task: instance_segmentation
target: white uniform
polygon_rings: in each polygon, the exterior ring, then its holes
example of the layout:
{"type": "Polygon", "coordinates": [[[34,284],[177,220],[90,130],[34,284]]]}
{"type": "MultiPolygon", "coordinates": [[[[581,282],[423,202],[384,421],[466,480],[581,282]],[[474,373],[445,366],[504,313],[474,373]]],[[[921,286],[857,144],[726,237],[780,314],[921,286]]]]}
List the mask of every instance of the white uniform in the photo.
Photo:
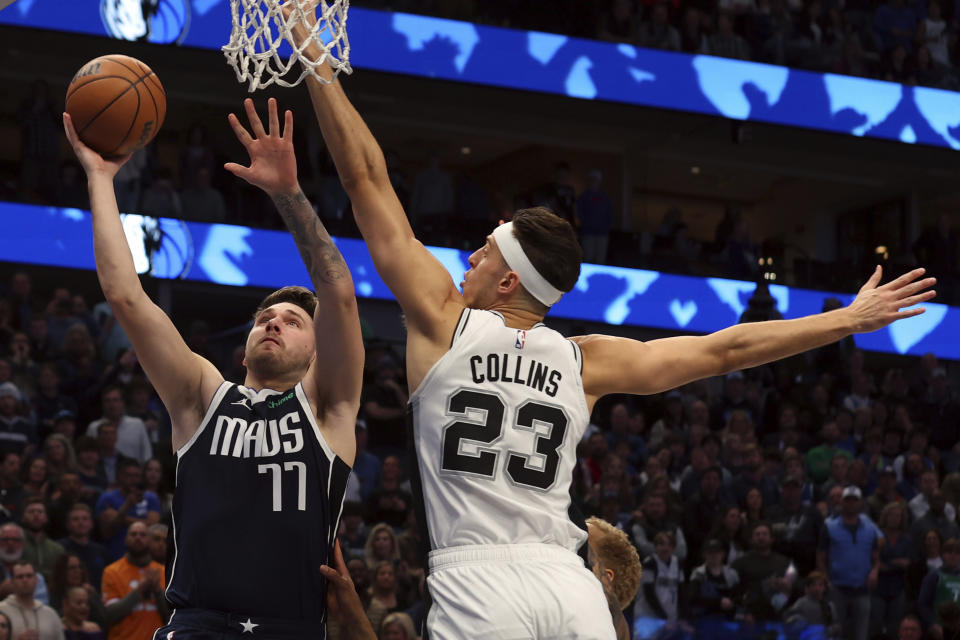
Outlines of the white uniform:
{"type": "Polygon", "coordinates": [[[536,638],[615,638],[615,632],[601,585],[576,553],[588,535],[569,518],[569,488],[576,460],[575,450],[590,420],[581,379],[580,347],[540,323],[526,331],[508,328],[500,313],[465,309],[456,328],[450,350],[434,365],[410,399],[418,477],[424,500],[425,537],[430,546],[428,584],[433,601],[427,620],[430,640],[457,638],[523,639],[536,638]]]}

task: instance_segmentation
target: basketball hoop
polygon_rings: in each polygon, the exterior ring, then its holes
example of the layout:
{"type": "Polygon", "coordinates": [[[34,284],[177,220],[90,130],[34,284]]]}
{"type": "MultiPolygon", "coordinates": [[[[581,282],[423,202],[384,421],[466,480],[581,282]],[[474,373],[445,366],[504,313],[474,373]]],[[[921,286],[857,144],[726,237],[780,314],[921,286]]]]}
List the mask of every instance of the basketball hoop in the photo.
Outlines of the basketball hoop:
{"type": "Polygon", "coordinates": [[[239,82],[247,84],[250,92],[275,84],[285,87],[294,87],[311,75],[322,83],[331,83],[341,71],[348,74],[352,72],[349,62],[349,43],[345,27],[350,0],[286,0],[290,7],[289,16],[285,17],[279,0],[230,0],[232,19],[231,41],[222,48],[228,62],[234,69],[239,82]],[[298,47],[291,31],[301,23],[308,29],[308,35],[298,47]],[[302,64],[302,72],[293,82],[284,79],[298,62],[302,64]],[[325,77],[316,70],[323,64],[327,64],[333,69],[330,78],[325,77]],[[284,44],[290,45],[291,54],[285,63],[279,51],[284,44]],[[311,47],[320,52],[314,59],[306,51],[311,47]]]}

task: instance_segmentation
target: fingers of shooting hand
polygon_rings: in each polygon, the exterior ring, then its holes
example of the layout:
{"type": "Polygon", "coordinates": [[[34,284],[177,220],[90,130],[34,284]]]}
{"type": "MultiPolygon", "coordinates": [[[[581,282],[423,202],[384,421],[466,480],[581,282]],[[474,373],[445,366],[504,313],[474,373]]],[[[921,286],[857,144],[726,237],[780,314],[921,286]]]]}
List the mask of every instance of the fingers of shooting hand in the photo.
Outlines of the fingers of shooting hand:
{"type": "Polygon", "coordinates": [[[284,128],[282,138],[283,140],[288,141],[292,140],[294,123],[293,118],[293,112],[289,109],[285,111],[284,128]]]}
{"type": "Polygon", "coordinates": [[[264,130],[262,122],[256,110],[253,100],[249,98],[244,100],[244,106],[253,135],[258,139],[267,135],[264,130]]]}
{"type": "Polygon", "coordinates": [[[878,265],[873,273],[863,286],[861,287],[860,292],[875,288],[879,282],[882,275],[882,268],[878,265]]]}
{"type": "Polygon", "coordinates": [[[902,297],[912,296],[919,292],[936,284],[936,278],[931,277],[908,284],[897,291],[897,294],[902,297]]]}
{"type": "Polygon", "coordinates": [[[250,169],[236,163],[225,163],[223,168],[237,177],[249,182],[250,169]]]}
{"type": "Polygon", "coordinates": [[[228,121],[238,140],[245,148],[249,149],[249,145],[253,142],[253,139],[248,132],[239,121],[236,115],[231,112],[228,116],[228,121]]]}
{"type": "Polygon", "coordinates": [[[77,137],[75,131],[70,115],[66,113],[62,113],[62,117],[65,133],[70,143],[73,144],[77,137]]]}
{"type": "Polygon", "coordinates": [[[895,320],[901,320],[907,318],[913,317],[922,314],[927,310],[923,307],[917,307],[910,309],[899,311],[895,316],[895,320]]]}
{"type": "Polygon", "coordinates": [[[904,274],[884,286],[894,290],[898,290],[914,281],[925,273],[925,268],[918,268],[904,274]]]}
{"type": "Polygon", "coordinates": [[[898,309],[909,307],[933,299],[936,295],[935,290],[931,290],[900,300],[897,305],[898,309]]]}
{"type": "Polygon", "coordinates": [[[269,134],[271,136],[281,137],[278,115],[278,108],[276,99],[271,97],[268,101],[268,112],[269,134]]]}

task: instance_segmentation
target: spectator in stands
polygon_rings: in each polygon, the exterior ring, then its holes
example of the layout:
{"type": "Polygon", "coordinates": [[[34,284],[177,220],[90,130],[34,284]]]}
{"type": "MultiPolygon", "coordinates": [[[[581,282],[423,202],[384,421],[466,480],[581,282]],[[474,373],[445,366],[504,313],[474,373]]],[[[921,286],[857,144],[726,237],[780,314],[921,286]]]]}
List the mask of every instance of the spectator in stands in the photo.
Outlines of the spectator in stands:
{"type": "Polygon", "coordinates": [[[537,189],[534,194],[534,205],[545,206],[558,216],[577,226],[576,195],[574,188],[570,183],[570,166],[565,162],[560,162],[555,167],[553,180],[537,189]]]}
{"type": "Polygon", "coordinates": [[[372,453],[379,456],[396,453],[403,449],[405,442],[404,437],[406,408],[408,397],[402,378],[402,372],[391,355],[385,355],[378,360],[372,372],[373,382],[364,386],[362,398],[362,412],[368,428],[368,446],[372,453]]]}
{"type": "Polygon", "coordinates": [[[879,570],[879,542],[881,535],[872,521],[862,513],[862,495],[857,487],[849,486],[843,490],[841,516],[827,519],[821,531],[817,556],[819,571],[828,577],[834,588],[832,597],[845,638],[866,640],[870,613],[870,601],[869,590],[876,586],[879,570]]]}
{"type": "Polygon", "coordinates": [[[166,565],[167,561],[167,551],[168,525],[160,523],[154,523],[148,529],[148,545],[150,554],[153,560],[162,565],[166,565]]]}
{"type": "MultiPolygon", "coordinates": [[[[141,196],[144,176],[147,170],[148,158],[149,153],[147,149],[139,149],[133,153],[130,159],[120,168],[114,179],[118,208],[121,213],[139,213],[141,196]]],[[[87,201],[89,204],[89,193],[87,193],[87,201]]],[[[89,205],[82,208],[89,209],[89,205]]]]}
{"type": "Polygon", "coordinates": [[[100,624],[89,619],[91,617],[92,605],[99,602],[99,596],[89,594],[83,587],[74,586],[68,589],[64,600],[62,621],[66,640],[103,640],[105,636],[100,624]]]}
{"type": "Polygon", "coordinates": [[[743,448],[743,466],[740,472],[735,476],[730,488],[731,493],[741,506],[746,506],[747,494],[753,489],[757,489],[760,493],[762,500],[762,504],[776,504],[779,500],[779,490],[774,479],[764,473],[763,460],[759,448],[754,444],[750,444],[743,448]]]}
{"type": "Polygon", "coordinates": [[[809,573],[804,583],[804,595],[795,602],[785,613],[784,620],[789,625],[799,625],[803,627],[811,625],[823,625],[826,637],[836,637],[840,631],[835,606],[824,596],[827,589],[827,580],[825,575],[818,571],[809,573]]]}
{"type": "Polygon", "coordinates": [[[649,21],[641,22],[639,30],[639,46],[668,50],[679,51],[681,46],[679,31],[669,22],[668,9],[666,3],[657,3],[652,7],[649,21]]]}
{"type": "Polygon", "coordinates": [[[0,522],[7,522],[19,519],[23,500],[26,495],[19,480],[21,459],[20,454],[13,452],[0,453],[0,522]]]}
{"type": "Polygon", "coordinates": [[[403,526],[412,504],[412,497],[408,490],[408,484],[402,481],[402,471],[399,458],[393,455],[385,457],[381,470],[380,485],[369,495],[366,505],[368,514],[371,521],[380,521],[385,522],[393,527],[399,528],[403,526]]]}
{"type": "Polygon", "coordinates": [[[40,77],[34,81],[30,95],[20,103],[16,113],[18,128],[20,135],[20,185],[23,192],[28,198],[45,200],[55,195],[56,183],[56,169],[59,161],[60,139],[59,115],[56,103],[52,97],[48,83],[40,77]]]}
{"type": "Polygon", "coordinates": [[[41,458],[32,458],[26,465],[23,471],[23,486],[27,496],[34,496],[47,497],[49,486],[49,476],[45,459],[41,458]]]}
{"type": "Polygon", "coordinates": [[[30,337],[31,353],[37,362],[46,362],[51,360],[54,356],[58,346],[53,343],[49,335],[47,320],[45,316],[39,313],[31,316],[28,325],[28,336],[30,337]]]}
{"type": "Polygon", "coordinates": [[[126,553],[118,560],[105,568],[103,575],[103,596],[110,630],[108,636],[110,640],[130,640],[151,638],[155,630],[164,624],[169,615],[168,607],[163,591],[165,584],[164,566],[152,560],[149,552],[147,538],[147,526],[141,522],[133,522],[126,533],[125,540],[126,553]]]}
{"type": "Polygon", "coordinates": [[[898,634],[898,640],[922,640],[923,632],[921,622],[917,616],[910,614],[905,617],[899,625],[898,634]]]}
{"type": "Polygon", "coordinates": [[[369,591],[370,601],[366,609],[368,617],[373,628],[380,628],[382,622],[389,614],[406,609],[410,603],[404,599],[402,592],[398,589],[398,585],[395,566],[390,562],[380,562],[374,567],[372,583],[369,591]]]}
{"type": "Polygon", "coordinates": [[[838,454],[848,458],[853,458],[850,454],[837,446],[841,434],[835,422],[831,421],[823,425],[821,434],[823,443],[810,449],[806,457],[808,469],[813,482],[820,485],[826,481],[828,477],[833,458],[838,454]]]}
{"type": "Polygon", "coordinates": [[[145,463],[143,467],[143,472],[144,484],[146,491],[152,492],[158,496],[161,506],[161,514],[164,519],[168,519],[172,506],[173,494],[167,487],[164,476],[164,468],[162,463],[154,457],[145,463]]]}
{"type": "Polygon", "coordinates": [[[746,41],[738,34],[734,32],[732,15],[722,11],[717,16],[717,31],[708,40],[708,53],[715,56],[745,60],[750,59],[750,49],[746,41]]]}
{"type": "Polygon", "coordinates": [[[83,501],[83,486],[78,473],[70,471],[62,474],[56,482],[56,485],[51,493],[48,504],[48,515],[49,519],[48,532],[52,538],[59,538],[66,535],[66,525],[69,511],[76,502],[83,501]]]}
{"type": "Polygon", "coordinates": [[[48,475],[55,480],[65,473],[74,471],[76,467],[76,456],[70,439],[60,433],[52,433],[45,439],[43,449],[43,457],[47,466],[48,475]]]}
{"type": "Polygon", "coordinates": [[[651,617],[675,622],[685,611],[685,603],[681,600],[684,578],[681,561],[675,553],[677,547],[675,535],[670,531],[661,531],[653,539],[654,552],[643,559],[643,569],[641,577],[641,587],[642,597],[638,597],[634,612],[636,618],[651,617]]]}
{"type": "Polygon", "coordinates": [[[184,188],[194,187],[201,172],[205,171],[211,177],[216,167],[215,154],[208,140],[209,136],[206,127],[200,123],[193,123],[187,133],[187,143],[181,150],[179,161],[179,169],[180,181],[184,188]]]}
{"type": "Polygon", "coordinates": [[[45,363],[39,366],[37,378],[37,391],[31,400],[31,405],[36,415],[38,431],[43,434],[47,434],[54,430],[56,419],[65,417],[65,412],[75,419],[78,408],[74,400],[60,392],[60,379],[55,365],[51,363],[45,363]]]}
{"type": "MultiPolygon", "coordinates": [[[[715,522],[722,518],[733,501],[723,489],[721,471],[718,467],[709,466],[700,475],[699,490],[690,498],[683,501],[683,530],[688,533],[688,548],[694,550],[701,548],[715,522]]],[[[700,557],[690,553],[690,562],[700,561],[700,557]]]]}
{"type": "Polygon", "coordinates": [[[898,45],[903,46],[906,52],[910,52],[912,48],[912,42],[917,32],[917,16],[913,10],[905,5],[903,0],[889,0],[877,8],[874,19],[876,32],[879,38],[880,49],[885,52],[891,50],[898,45]]]}
{"type": "Polygon", "coordinates": [[[189,219],[212,223],[221,223],[226,221],[226,210],[223,196],[216,189],[211,186],[211,171],[205,167],[201,167],[197,172],[191,184],[183,189],[180,194],[180,198],[184,216],[189,219]]]}
{"type": "Polygon", "coordinates": [[[182,218],[184,213],[180,198],[174,186],[172,171],[166,167],[159,167],[155,173],[153,183],[143,192],[139,211],[145,216],[182,218]]]}
{"type": "Polygon", "coordinates": [[[597,38],[604,40],[632,44],[636,42],[638,29],[638,19],[633,0],[611,0],[609,7],[601,13],[597,30],[597,38]]]}
{"type": "Polygon", "coordinates": [[[96,506],[96,512],[101,538],[106,541],[106,545],[113,558],[119,558],[123,553],[128,528],[138,522],[148,526],[159,521],[161,505],[155,493],[145,490],[142,480],[142,472],[138,464],[133,459],[121,462],[118,471],[118,488],[101,494],[96,506]]]}
{"type": "Polygon", "coordinates": [[[343,552],[346,558],[363,556],[368,533],[363,517],[363,509],[362,504],[358,502],[346,501],[343,506],[343,513],[341,519],[341,527],[339,537],[343,548],[343,552]]]}
{"type": "MultiPolygon", "coordinates": [[[[909,507],[913,519],[918,520],[925,516],[931,505],[930,500],[934,493],[938,491],[938,484],[937,472],[932,469],[926,469],[921,473],[920,480],[920,492],[914,498],[909,501],[909,507]]],[[[949,521],[956,521],[956,511],[952,505],[945,501],[943,512],[949,521]]]]}
{"type": "Polygon", "coordinates": [[[782,480],[779,504],[771,506],[767,511],[767,516],[774,538],[773,548],[778,552],[793,559],[800,574],[805,575],[816,567],[816,556],[815,551],[822,523],[822,518],[818,510],[812,505],[805,505],[802,500],[803,481],[801,476],[789,475],[782,480]]]}
{"type": "Polygon", "coordinates": [[[751,550],[736,560],[732,566],[745,586],[742,602],[748,620],[760,622],[779,620],[792,592],[795,573],[790,559],[772,550],[772,532],[769,524],[761,522],[754,525],[751,535],[751,550]]]}
{"type": "Polygon", "coordinates": [[[0,604],[0,609],[12,623],[11,635],[20,640],[32,638],[39,640],[63,640],[64,636],[59,617],[55,610],[34,598],[38,583],[38,574],[30,562],[18,561],[12,566],[12,594],[6,597],[0,604]]]}
{"type": "Polygon", "coordinates": [[[91,535],[94,525],[92,508],[83,503],[75,503],[68,513],[67,522],[67,536],[56,541],[69,553],[78,556],[84,564],[91,583],[96,590],[100,591],[101,579],[103,570],[112,560],[106,547],[91,539],[91,535]]]}
{"type": "Polygon", "coordinates": [[[368,433],[366,421],[358,418],[355,429],[357,446],[357,452],[354,464],[353,471],[360,480],[360,495],[362,499],[368,498],[373,489],[378,486],[381,467],[381,463],[379,459],[367,450],[368,433]]]}
{"type": "Polygon", "coordinates": [[[910,534],[915,543],[919,556],[922,549],[919,545],[923,544],[925,533],[931,529],[936,530],[943,541],[952,538],[960,538],[960,528],[955,521],[947,517],[945,509],[946,501],[941,490],[937,489],[933,492],[929,501],[930,507],[924,516],[915,520],[910,528],[910,534]]]}
{"type": "Polygon", "coordinates": [[[876,524],[883,534],[884,544],[880,547],[878,581],[877,586],[871,595],[871,635],[883,632],[892,635],[897,624],[903,617],[906,610],[906,575],[914,553],[913,543],[906,531],[907,522],[905,509],[901,504],[892,503],[885,506],[876,524]]]}
{"type": "MultiPolygon", "coordinates": [[[[0,598],[8,596],[12,591],[13,585],[12,578],[13,564],[21,560],[23,554],[25,533],[22,528],[14,523],[8,523],[0,526],[0,563],[2,570],[0,574],[4,581],[0,585],[0,598]]],[[[38,574],[38,584],[34,595],[36,599],[44,603],[48,603],[48,589],[46,581],[42,574],[38,574]]]]}
{"type": "Polygon", "coordinates": [[[387,615],[381,623],[379,640],[417,640],[419,636],[416,632],[412,618],[404,612],[395,612],[387,615]]]}
{"type": "Polygon", "coordinates": [[[939,608],[944,602],[956,602],[960,593],[960,540],[952,538],[944,543],[942,549],[942,566],[935,570],[931,570],[923,580],[917,602],[917,610],[923,623],[932,637],[938,640],[943,638],[943,621],[940,615],[939,608]]]}
{"type": "Polygon", "coordinates": [[[387,523],[380,523],[371,528],[364,549],[364,560],[371,571],[382,562],[394,562],[399,560],[399,549],[396,536],[392,528],[387,523]]]}
{"type": "Polygon", "coordinates": [[[88,576],[86,567],[77,555],[70,553],[66,553],[57,560],[50,583],[50,606],[63,615],[68,593],[72,589],[81,588],[90,599],[87,616],[99,624],[104,625],[106,620],[105,609],[100,595],[90,582],[88,576]]]}
{"type": "Polygon", "coordinates": [[[24,549],[22,559],[31,563],[38,572],[42,574],[48,583],[51,579],[54,565],[59,558],[65,551],[61,545],[49,539],[45,530],[48,522],[45,502],[40,496],[26,499],[24,505],[22,522],[26,533],[24,549]]]}
{"type": "Polygon", "coordinates": [[[718,618],[732,621],[736,613],[738,591],[740,586],[739,576],[733,569],[724,564],[725,549],[723,543],[716,539],[709,539],[704,545],[703,550],[704,564],[695,568],[691,574],[687,599],[691,617],[695,619],[708,618],[718,618]]]}
{"type": "Polygon", "coordinates": [[[682,530],[668,513],[666,499],[662,493],[650,492],[644,498],[640,512],[636,515],[630,527],[633,542],[637,548],[640,556],[645,558],[654,555],[656,551],[654,539],[658,533],[667,532],[672,534],[673,553],[682,561],[687,557],[687,544],[682,530]]]}
{"type": "Polygon", "coordinates": [[[730,505],[726,509],[722,517],[718,519],[708,537],[720,540],[727,550],[725,558],[725,562],[728,566],[732,566],[736,560],[746,553],[746,542],[750,537],[744,524],[744,518],[738,506],[730,505]]]}
{"type": "Polygon", "coordinates": [[[31,422],[21,414],[22,408],[20,390],[11,382],[0,383],[0,452],[12,451],[21,454],[33,448],[37,443],[36,432],[31,422]]]}
{"type": "MultiPolygon", "coordinates": [[[[100,457],[100,441],[110,438],[114,441],[113,447],[115,452],[115,446],[116,428],[110,426],[101,429],[96,440],[85,435],[78,438],[76,450],[77,458],[77,472],[83,485],[82,494],[85,500],[94,502],[108,486],[108,480],[105,466],[100,457]]],[[[114,457],[114,465],[112,469],[115,478],[116,470],[114,457]]]]}
{"type": "Polygon", "coordinates": [[[592,169],[587,175],[587,188],[577,197],[575,221],[578,222],[584,262],[599,264],[606,264],[608,242],[614,219],[614,211],[612,201],[607,193],[602,189],[603,175],[599,169],[592,169]]]}
{"type": "Polygon", "coordinates": [[[854,483],[848,479],[848,472],[851,464],[849,454],[844,451],[844,453],[836,453],[830,461],[830,467],[829,476],[825,482],[819,486],[816,494],[819,499],[823,499],[830,491],[835,486],[845,487],[854,483]]]}
{"type": "Polygon", "coordinates": [[[874,521],[878,521],[882,511],[887,505],[892,503],[901,505],[906,509],[906,502],[902,496],[897,492],[896,472],[892,466],[885,466],[880,472],[877,477],[877,487],[875,491],[867,500],[868,514],[874,521]]]}
{"type": "Polygon", "coordinates": [[[102,400],[102,417],[90,423],[85,434],[92,437],[97,437],[100,427],[105,424],[116,425],[117,431],[116,450],[125,456],[132,458],[141,464],[152,457],[152,447],[143,420],[127,415],[123,389],[118,386],[111,386],[104,389],[101,396],[102,400]]]}

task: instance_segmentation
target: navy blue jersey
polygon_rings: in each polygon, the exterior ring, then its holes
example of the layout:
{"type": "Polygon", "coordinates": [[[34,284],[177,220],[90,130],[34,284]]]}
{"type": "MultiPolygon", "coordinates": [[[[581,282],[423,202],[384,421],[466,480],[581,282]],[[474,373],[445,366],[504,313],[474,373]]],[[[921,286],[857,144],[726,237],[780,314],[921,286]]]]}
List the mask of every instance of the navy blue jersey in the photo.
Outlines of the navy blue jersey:
{"type": "Polygon", "coordinates": [[[176,490],[172,506],[175,550],[166,596],[175,608],[196,608],[270,618],[323,621],[325,617],[325,581],[318,568],[330,561],[350,467],[333,453],[321,434],[301,384],[283,393],[265,389],[260,392],[225,381],[216,393],[195,435],[177,453],[176,490]]]}

